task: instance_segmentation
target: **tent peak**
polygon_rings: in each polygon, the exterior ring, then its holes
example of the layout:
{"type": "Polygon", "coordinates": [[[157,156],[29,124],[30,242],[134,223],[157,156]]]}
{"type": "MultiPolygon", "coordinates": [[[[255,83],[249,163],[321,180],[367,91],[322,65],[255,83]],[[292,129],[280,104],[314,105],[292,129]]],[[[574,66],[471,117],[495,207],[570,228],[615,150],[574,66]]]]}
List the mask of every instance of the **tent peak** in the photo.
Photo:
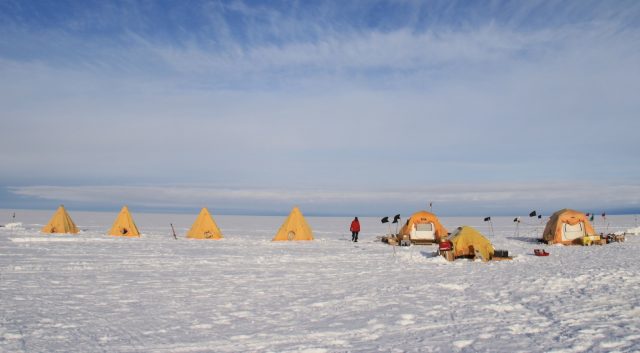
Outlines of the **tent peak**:
{"type": "Polygon", "coordinates": [[[272,241],[311,240],[314,239],[312,231],[299,208],[295,206],[278,231],[272,241]]]}
{"type": "Polygon", "coordinates": [[[219,239],[224,238],[219,228],[211,215],[206,207],[202,207],[201,211],[190,229],[187,234],[187,238],[206,239],[219,239]]]}

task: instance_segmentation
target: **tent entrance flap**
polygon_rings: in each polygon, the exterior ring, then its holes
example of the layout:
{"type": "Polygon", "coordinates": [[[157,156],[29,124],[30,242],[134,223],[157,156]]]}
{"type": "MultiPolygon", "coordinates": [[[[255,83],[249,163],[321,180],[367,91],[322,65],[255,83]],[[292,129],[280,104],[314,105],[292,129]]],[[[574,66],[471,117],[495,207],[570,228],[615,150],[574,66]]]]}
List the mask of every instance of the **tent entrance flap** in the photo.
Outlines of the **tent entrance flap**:
{"type": "Polygon", "coordinates": [[[585,236],[584,226],[583,222],[579,222],[574,225],[571,225],[567,223],[564,224],[562,230],[562,241],[571,241],[585,236]]]}
{"type": "Polygon", "coordinates": [[[410,235],[411,239],[420,240],[435,240],[435,227],[433,223],[416,223],[410,235]]]}

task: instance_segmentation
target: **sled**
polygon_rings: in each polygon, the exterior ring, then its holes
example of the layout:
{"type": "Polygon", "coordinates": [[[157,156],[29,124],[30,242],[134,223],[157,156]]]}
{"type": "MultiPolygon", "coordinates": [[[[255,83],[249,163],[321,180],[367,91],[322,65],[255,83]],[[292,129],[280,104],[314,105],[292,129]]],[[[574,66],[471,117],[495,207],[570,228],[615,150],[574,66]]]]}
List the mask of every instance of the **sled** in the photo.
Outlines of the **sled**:
{"type": "Polygon", "coordinates": [[[543,249],[534,249],[534,255],[537,256],[549,256],[549,253],[547,252],[543,249]]]}
{"type": "Polygon", "coordinates": [[[605,243],[620,242],[625,242],[626,240],[625,234],[608,234],[605,236],[601,239],[605,241],[605,243]]]}
{"type": "Polygon", "coordinates": [[[393,235],[387,235],[381,237],[381,241],[384,243],[386,243],[393,246],[398,245],[398,241],[396,237],[393,235]]]}
{"type": "Polygon", "coordinates": [[[450,241],[443,241],[438,244],[439,248],[438,249],[438,253],[442,256],[448,261],[454,261],[453,246],[452,242],[450,241]]]}

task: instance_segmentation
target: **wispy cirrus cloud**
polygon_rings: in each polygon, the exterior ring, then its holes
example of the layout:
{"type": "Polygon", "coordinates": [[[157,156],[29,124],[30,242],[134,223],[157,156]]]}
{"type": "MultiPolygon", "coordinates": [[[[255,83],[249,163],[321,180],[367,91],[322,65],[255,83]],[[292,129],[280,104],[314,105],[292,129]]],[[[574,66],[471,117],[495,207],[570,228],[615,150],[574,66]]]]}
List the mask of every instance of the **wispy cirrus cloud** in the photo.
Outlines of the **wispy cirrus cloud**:
{"type": "MultiPolygon", "coordinates": [[[[12,128],[0,130],[1,162],[0,185],[220,185],[219,190],[253,190],[278,204],[294,201],[278,199],[283,190],[302,190],[298,197],[333,195],[332,190],[387,190],[392,193],[434,184],[417,199],[455,183],[471,186],[543,184],[548,192],[560,192],[545,180],[601,186],[615,195],[612,185],[625,184],[640,177],[637,140],[640,81],[640,28],[638,3],[568,2],[562,5],[546,2],[471,4],[467,2],[327,2],[259,5],[247,2],[201,2],[183,6],[178,3],[100,3],[94,8],[78,3],[62,4],[63,13],[20,2],[0,3],[0,118],[12,128]]],[[[336,198],[316,202],[328,210],[343,202],[336,198]]],[[[237,193],[225,200],[239,199],[247,206],[256,201],[237,193]]],[[[517,197],[492,200],[505,205],[527,196],[517,192],[517,197]]],[[[357,204],[365,196],[346,192],[357,204]]],[[[496,188],[489,194],[507,196],[496,188]]],[[[19,194],[39,200],[39,195],[19,194]]]]}

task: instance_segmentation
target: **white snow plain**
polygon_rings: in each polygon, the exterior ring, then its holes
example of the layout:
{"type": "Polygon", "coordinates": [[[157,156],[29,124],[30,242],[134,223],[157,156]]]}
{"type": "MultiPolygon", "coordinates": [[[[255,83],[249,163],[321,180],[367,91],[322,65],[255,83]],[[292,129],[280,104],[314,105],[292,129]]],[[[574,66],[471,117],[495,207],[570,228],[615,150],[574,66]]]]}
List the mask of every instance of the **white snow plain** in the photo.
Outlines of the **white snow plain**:
{"type": "Polygon", "coordinates": [[[636,235],[640,235],[640,227],[634,227],[636,228],[631,228],[626,230],[623,234],[636,235]]]}
{"type": "MultiPolygon", "coordinates": [[[[0,228],[0,352],[631,352],[640,350],[640,237],[628,236],[626,242],[587,247],[546,246],[535,242],[545,225],[536,219],[525,217],[516,236],[513,217],[493,217],[495,236],[481,218],[441,218],[450,231],[463,224],[472,225],[486,234],[498,249],[507,249],[515,260],[489,263],[465,260],[449,263],[434,254],[436,246],[415,246],[396,249],[373,240],[389,229],[376,218],[361,218],[363,230],[358,244],[350,243],[348,231],[351,218],[307,218],[317,239],[311,242],[275,243],[270,241],[285,217],[214,216],[225,237],[222,241],[184,239],[184,235],[198,214],[186,215],[132,213],[143,235],[140,239],[105,236],[117,213],[69,212],[81,231],[80,235],[44,235],[38,231],[52,215],[54,211],[16,211],[22,227],[0,228]],[[551,256],[533,257],[534,248],[545,248],[551,256]],[[174,241],[168,223],[173,222],[180,239],[174,241]]],[[[597,232],[625,230],[634,226],[634,216],[607,216],[607,224],[595,223],[597,232]]]]}

